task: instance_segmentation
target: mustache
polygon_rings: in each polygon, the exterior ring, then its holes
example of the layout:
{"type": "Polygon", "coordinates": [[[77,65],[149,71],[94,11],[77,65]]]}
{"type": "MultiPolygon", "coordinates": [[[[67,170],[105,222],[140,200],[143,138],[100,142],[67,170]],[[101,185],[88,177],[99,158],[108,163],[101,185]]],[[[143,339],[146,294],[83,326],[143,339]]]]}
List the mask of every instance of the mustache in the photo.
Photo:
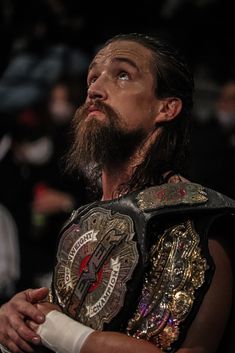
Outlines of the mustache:
{"type": "Polygon", "coordinates": [[[110,120],[110,122],[114,124],[120,121],[120,117],[118,113],[111,107],[108,104],[98,100],[97,101],[93,101],[85,103],[81,106],[78,109],[75,114],[75,115],[81,123],[82,122],[86,119],[87,116],[90,112],[91,107],[100,111],[110,120]]]}

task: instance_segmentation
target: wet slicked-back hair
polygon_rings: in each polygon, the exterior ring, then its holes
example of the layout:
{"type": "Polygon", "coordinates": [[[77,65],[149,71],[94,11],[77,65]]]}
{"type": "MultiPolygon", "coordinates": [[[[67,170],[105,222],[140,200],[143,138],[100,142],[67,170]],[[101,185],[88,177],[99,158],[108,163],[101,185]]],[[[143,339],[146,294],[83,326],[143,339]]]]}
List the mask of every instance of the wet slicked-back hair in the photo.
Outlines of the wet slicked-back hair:
{"type": "Polygon", "coordinates": [[[178,174],[185,174],[186,163],[188,152],[190,129],[191,114],[193,103],[193,97],[194,83],[192,74],[187,65],[185,60],[178,50],[168,42],[159,38],[136,33],[129,34],[121,34],[114,37],[107,41],[103,46],[104,47],[116,41],[132,41],[138,43],[147,48],[152,52],[152,56],[153,74],[155,74],[155,94],[157,98],[162,98],[173,97],[181,99],[182,103],[182,109],[178,116],[170,121],[166,122],[161,125],[161,132],[157,137],[156,141],[150,148],[146,157],[142,163],[138,165],[129,183],[125,188],[127,192],[137,188],[141,188],[156,184],[160,184],[164,181],[163,174],[168,171],[173,171],[178,174]]]}

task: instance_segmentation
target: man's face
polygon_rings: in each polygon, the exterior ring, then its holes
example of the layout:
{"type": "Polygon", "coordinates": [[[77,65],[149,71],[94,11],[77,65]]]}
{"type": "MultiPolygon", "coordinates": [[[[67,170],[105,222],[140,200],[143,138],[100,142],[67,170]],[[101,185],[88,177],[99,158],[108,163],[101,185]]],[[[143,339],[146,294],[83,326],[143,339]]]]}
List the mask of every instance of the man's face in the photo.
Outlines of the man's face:
{"type": "Polygon", "coordinates": [[[95,57],[90,66],[88,77],[88,87],[87,102],[92,106],[86,120],[93,119],[106,120],[104,114],[94,109],[94,111],[92,105],[97,100],[106,104],[114,110],[120,118],[120,124],[125,130],[130,131],[138,129],[143,129],[147,133],[153,130],[155,123],[155,118],[158,106],[157,100],[154,94],[154,81],[151,62],[152,62],[151,51],[139,44],[131,41],[123,41],[119,40],[110,44],[101,50],[95,57]]]}
{"type": "Polygon", "coordinates": [[[121,164],[127,161],[140,146],[147,136],[155,130],[155,119],[158,111],[159,103],[154,94],[154,83],[151,54],[150,50],[135,42],[119,40],[108,45],[99,52],[91,63],[88,75],[88,92],[86,102],[76,113],[75,118],[76,139],[73,148],[75,151],[72,163],[83,169],[90,163],[98,163],[101,167],[121,164]]]}

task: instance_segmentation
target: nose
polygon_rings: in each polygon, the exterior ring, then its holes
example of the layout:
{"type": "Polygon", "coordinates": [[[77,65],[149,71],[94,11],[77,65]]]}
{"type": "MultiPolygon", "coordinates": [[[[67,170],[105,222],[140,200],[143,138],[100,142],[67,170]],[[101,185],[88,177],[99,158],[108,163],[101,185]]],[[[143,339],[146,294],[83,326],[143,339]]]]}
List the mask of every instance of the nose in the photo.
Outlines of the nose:
{"type": "Polygon", "coordinates": [[[97,78],[95,82],[92,83],[88,89],[87,94],[87,98],[90,99],[95,99],[102,100],[102,101],[107,99],[107,93],[106,89],[103,82],[103,85],[100,78],[97,78]]]}

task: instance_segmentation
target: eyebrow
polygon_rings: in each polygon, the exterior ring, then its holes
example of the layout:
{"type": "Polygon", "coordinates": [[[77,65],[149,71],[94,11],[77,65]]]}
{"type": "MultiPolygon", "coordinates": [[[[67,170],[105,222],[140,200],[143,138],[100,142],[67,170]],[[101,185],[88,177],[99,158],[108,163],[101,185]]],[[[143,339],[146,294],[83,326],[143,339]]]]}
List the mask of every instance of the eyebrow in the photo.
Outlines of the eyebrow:
{"type": "MultiPolygon", "coordinates": [[[[116,56],[118,57],[114,57],[111,61],[111,63],[117,63],[115,62],[122,63],[126,63],[133,67],[134,68],[139,71],[139,68],[135,62],[129,58],[120,56],[116,56]]],[[[93,68],[98,65],[96,61],[93,61],[90,65],[88,69],[88,72],[93,68]]]]}

